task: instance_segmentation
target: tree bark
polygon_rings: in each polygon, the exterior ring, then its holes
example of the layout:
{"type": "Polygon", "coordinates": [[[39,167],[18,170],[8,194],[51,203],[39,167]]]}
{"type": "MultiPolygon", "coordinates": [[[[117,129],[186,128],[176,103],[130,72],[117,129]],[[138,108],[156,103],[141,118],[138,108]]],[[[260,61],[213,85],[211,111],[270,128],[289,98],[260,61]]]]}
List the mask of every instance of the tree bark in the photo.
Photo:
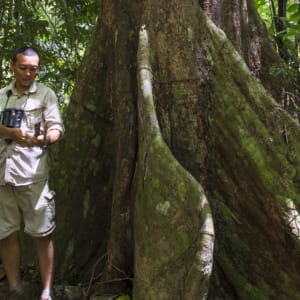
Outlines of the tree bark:
{"type": "Polygon", "coordinates": [[[58,192],[58,220],[63,220],[58,227],[58,270],[64,280],[92,284],[94,294],[105,289],[119,291],[133,288],[133,299],[299,299],[299,235],[298,231],[299,185],[299,126],[278,103],[282,90],[268,73],[268,64],[276,59],[265,30],[253,32],[252,36],[247,36],[253,24],[262,29],[250,1],[152,1],[103,1],[94,38],[83,62],[76,87],[66,117],[67,135],[54,152],[56,160],[52,178],[58,192]],[[233,26],[224,25],[227,35],[220,29],[221,11],[231,19],[239,13],[238,18],[232,21],[233,26]],[[215,232],[214,256],[212,257],[214,234],[209,207],[211,207],[215,232]],[[146,32],[140,29],[145,23],[150,44],[144,44],[146,32]],[[213,272],[210,278],[211,262],[213,258],[213,272]],[[252,49],[246,47],[256,40],[252,49]],[[141,36],[139,49],[139,31],[141,36]]]}
{"type": "Polygon", "coordinates": [[[140,89],[138,102],[139,122],[139,152],[135,177],[136,181],[135,216],[135,274],[133,299],[206,299],[208,291],[208,285],[212,267],[213,254],[214,232],[212,218],[209,206],[203,190],[199,183],[184,169],[173,156],[164,141],[161,135],[153,101],[152,88],[152,74],[149,60],[150,48],[147,31],[144,27],[140,31],[138,58],[139,84],[140,89]]]}

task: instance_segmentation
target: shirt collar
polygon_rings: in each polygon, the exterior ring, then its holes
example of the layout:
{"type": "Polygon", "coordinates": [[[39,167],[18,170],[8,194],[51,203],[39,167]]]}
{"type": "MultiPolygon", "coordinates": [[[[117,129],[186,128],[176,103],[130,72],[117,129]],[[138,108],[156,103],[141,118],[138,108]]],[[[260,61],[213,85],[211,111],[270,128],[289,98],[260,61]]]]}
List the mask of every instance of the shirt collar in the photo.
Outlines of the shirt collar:
{"type": "MultiPolygon", "coordinates": [[[[27,95],[33,93],[35,93],[37,90],[37,82],[35,81],[34,80],[28,89],[24,94],[27,95]]],[[[17,94],[16,92],[15,85],[15,80],[13,80],[9,85],[7,91],[7,92],[11,91],[12,93],[17,94]]]]}

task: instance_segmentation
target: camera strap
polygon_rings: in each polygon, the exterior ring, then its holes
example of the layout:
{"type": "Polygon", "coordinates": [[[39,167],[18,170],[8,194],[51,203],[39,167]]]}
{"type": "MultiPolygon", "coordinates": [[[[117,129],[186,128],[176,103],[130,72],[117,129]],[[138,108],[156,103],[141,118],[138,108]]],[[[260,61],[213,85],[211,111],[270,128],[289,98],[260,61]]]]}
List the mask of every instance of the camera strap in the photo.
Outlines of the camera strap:
{"type": "MultiPolygon", "coordinates": [[[[6,92],[7,97],[4,109],[7,109],[7,106],[10,98],[13,94],[12,90],[11,89],[6,92]]],[[[21,108],[23,110],[24,110],[26,105],[29,98],[30,93],[29,92],[26,96],[26,98],[21,108]]]]}

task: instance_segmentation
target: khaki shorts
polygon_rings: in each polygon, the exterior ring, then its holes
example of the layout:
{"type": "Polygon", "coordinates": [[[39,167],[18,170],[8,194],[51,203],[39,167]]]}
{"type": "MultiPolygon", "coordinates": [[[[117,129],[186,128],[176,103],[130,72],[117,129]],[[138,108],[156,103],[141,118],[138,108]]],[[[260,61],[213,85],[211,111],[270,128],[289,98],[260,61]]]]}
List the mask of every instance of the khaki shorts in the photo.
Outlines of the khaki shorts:
{"type": "Polygon", "coordinates": [[[34,237],[40,237],[49,235],[55,230],[55,211],[54,192],[49,190],[48,183],[47,181],[45,182],[40,182],[25,186],[0,186],[0,240],[8,236],[12,233],[20,230],[22,221],[24,222],[24,231],[28,234],[34,237]]]}

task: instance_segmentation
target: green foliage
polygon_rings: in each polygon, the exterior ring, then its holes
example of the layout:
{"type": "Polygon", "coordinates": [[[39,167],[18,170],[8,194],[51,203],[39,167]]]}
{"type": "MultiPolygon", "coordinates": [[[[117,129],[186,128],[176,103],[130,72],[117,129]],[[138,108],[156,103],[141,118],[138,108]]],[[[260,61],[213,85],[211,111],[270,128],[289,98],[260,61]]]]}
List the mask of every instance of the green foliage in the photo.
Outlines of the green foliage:
{"type": "Polygon", "coordinates": [[[270,9],[270,1],[268,0],[253,0],[254,3],[261,17],[267,25],[269,29],[272,21],[270,9]]]}
{"type": "Polygon", "coordinates": [[[258,0],[254,0],[254,4],[255,4],[262,18],[266,23],[270,33],[274,38],[275,42],[278,37],[282,40],[284,44],[283,46],[288,50],[289,60],[294,60],[298,62],[298,68],[299,66],[299,55],[300,47],[299,49],[300,33],[300,2],[295,2],[291,0],[287,1],[287,7],[285,11],[279,14],[279,10],[277,6],[279,6],[279,2],[284,2],[282,1],[258,0]],[[279,22],[281,26],[278,26],[279,22]]]}
{"type": "Polygon", "coordinates": [[[285,26],[285,30],[281,32],[278,32],[277,35],[282,35],[284,41],[288,49],[289,49],[290,55],[294,60],[298,60],[298,64],[299,62],[299,52],[300,30],[300,1],[299,3],[295,3],[288,7],[287,12],[287,17],[281,19],[285,26]]]}
{"type": "Polygon", "coordinates": [[[272,74],[290,83],[291,89],[283,94],[283,98],[284,108],[286,109],[294,115],[300,115],[299,107],[300,107],[300,39],[300,2],[292,0],[254,0],[254,3],[263,20],[264,20],[277,48],[278,53],[282,59],[282,63],[270,67],[272,74]]]}
{"type": "Polygon", "coordinates": [[[98,10],[98,1],[88,0],[40,0],[28,0],[24,1],[18,0],[0,0],[0,55],[1,59],[0,64],[0,83],[2,87],[10,81],[12,75],[9,69],[9,61],[13,50],[24,45],[29,45],[33,46],[39,50],[41,58],[41,69],[39,75],[40,79],[49,86],[54,89],[60,100],[61,104],[66,105],[72,92],[77,69],[92,34],[95,23],[98,10]]]}

